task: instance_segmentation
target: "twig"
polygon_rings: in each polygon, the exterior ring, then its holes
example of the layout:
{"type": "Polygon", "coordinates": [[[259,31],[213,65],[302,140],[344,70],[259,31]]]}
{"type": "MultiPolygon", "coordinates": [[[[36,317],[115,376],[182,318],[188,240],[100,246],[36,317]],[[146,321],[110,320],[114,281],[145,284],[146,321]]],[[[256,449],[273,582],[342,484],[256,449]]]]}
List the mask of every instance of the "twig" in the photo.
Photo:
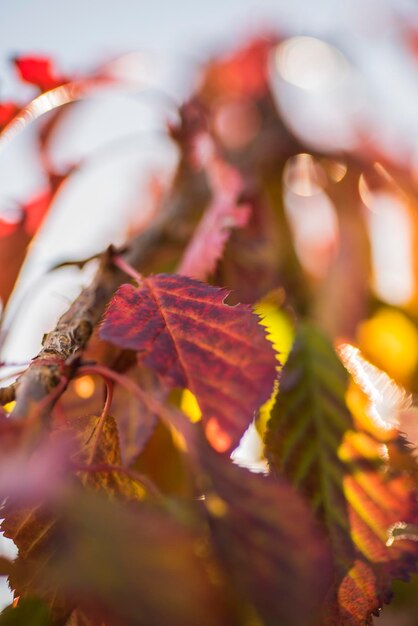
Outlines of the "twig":
{"type": "Polygon", "coordinates": [[[0,403],[1,405],[5,405],[15,400],[16,386],[15,382],[7,387],[1,388],[0,389],[0,403]]]}
{"type": "MultiPolygon", "coordinates": [[[[37,412],[43,421],[48,420],[51,410],[60,394],[50,394],[60,384],[60,393],[63,393],[70,379],[74,377],[78,364],[78,359],[105,310],[106,305],[117,288],[126,280],[125,275],[113,262],[114,249],[110,248],[101,255],[100,264],[91,284],[83,290],[59,320],[54,330],[44,336],[42,349],[26,370],[13,385],[13,389],[5,388],[2,392],[2,397],[15,397],[16,403],[10,417],[16,419],[23,419],[29,415],[34,404],[39,404],[43,399],[48,398],[47,402],[42,403],[42,410],[37,412]]],[[[186,228],[190,214],[195,213],[208,200],[208,191],[202,176],[192,173],[184,164],[180,164],[179,170],[173,186],[174,191],[159,214],[149,228],[135,237],[128,244],[121,256],[126,263],[138,270],[149,271],[155,267],[158,256],[164,250],[184,247],[191,234],[191,228],[186,228]]]]}

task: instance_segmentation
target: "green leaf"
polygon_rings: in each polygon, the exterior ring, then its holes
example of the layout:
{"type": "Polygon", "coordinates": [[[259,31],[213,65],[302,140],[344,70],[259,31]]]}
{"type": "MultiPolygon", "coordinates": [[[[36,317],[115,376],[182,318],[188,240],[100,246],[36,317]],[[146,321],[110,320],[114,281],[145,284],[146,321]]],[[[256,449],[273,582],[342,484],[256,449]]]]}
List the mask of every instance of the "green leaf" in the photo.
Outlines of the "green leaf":
{"type": "Polygon", "coordinates": [[[43,601],[33,598],[24,598],[19,600],[17,607],[10,606],[3,610],[0,616],[0,626],[52,626],[52,621],[47,608],[43,601]]]}
{"type": "Polygon", "coordinates": [[[381,445],[368,434],[354,431],[351,415],[345,404],[346,373],[328,340],[312,326],[300,326],[291,354],[282,372],[279,392],[266,435],[266,455],[273,470],[286,476],[309,500],[326,530],[332,549],[336,582],[330,593],[325,624],[337,626],[359,626],[370,622],[371,617],[391,595],[391,583],[395,577],[405,578],[414,569],[417,556],[417,546],[410,541],[400,541],[393,546],[386,545],[389,528],[399,520],[416,521],[418,517],[412,485],[408,477],[388,472],[381,454],[381,445]]]}

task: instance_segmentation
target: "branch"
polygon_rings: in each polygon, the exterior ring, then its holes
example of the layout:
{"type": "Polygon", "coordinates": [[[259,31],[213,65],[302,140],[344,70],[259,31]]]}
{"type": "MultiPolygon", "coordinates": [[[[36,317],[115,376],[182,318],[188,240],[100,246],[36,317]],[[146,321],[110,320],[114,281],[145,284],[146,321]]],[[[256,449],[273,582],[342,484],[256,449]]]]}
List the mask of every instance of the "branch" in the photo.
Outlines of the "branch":
{"type": "Polygon", "coordinates": [[[0,388],[0,404],[3,405],[7,404],[15,400],[15,389],[16,387],[15,383],[12,384],[4,388],[0,388]]]}
{"type": "MultiPolygon", "coordinates": [[[[47,422],[53,406],[76,372],[78,359],[86,345],[96,325],[103,315],[106,305],[115,291],[128,277],[112,262],[113,250],[110,248],[101,255],[100,264],[91,284],[83,290],[57,322],[56,328],[44,336],[41,350],[26,370],[11,387],[0,390],[0,399],[15,397],[16,403],[10,418],[20,419],[34,417],[47,422]]],[[[176,253],[183,248],[191,234],[191,227],[187,225],[193,223],[192,214],[197,214],[208,198],[208,190],[202,175],[192,174],[186,166],[181,164],[173,187],[173,192],[166,202],[158,216],[148,229],[133,238],[124,249],[121,257],[133,267],[142,271],[148,271],[153,268],[163,249],[165,254],[176,253]]]]}

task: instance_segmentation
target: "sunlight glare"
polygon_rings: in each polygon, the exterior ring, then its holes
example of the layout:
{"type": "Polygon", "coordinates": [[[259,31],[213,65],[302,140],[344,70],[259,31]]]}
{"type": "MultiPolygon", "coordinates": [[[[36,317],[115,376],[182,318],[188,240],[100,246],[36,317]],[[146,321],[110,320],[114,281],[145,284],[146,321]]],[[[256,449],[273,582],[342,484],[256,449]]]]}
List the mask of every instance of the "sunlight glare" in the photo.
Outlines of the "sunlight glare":
{"type": "Polygon", "coordinates": [[[337,249],[339,234],[339,227],[334,205],[324,191],[312,196],[301,196],[286,190],[284,194],[285,208],[294,237],[296,251],[300,261],[305,270],[315,278],[321,278],[326,274],[337,249]]]}
{"type": "Polygon", "coordinates": [[[35,98],[20,111],[3,130],[0,134],[0,151],[29,125],[43,115],[66,104],[91,96],[94,92],[114,83],[114,79],[100,77],[91,79],[84,79],[65,84],[41,94],[35,98]]]}
{"type": "Polygon", "coordinates": [[[308,197],[320,193],[325,184],[325,175],[320,165],[316,163],[311,155],[302,153],[294,156],[287,160],[283,173],[283,180],[286,187],[292,192],[297,195],[308,197]]]}
{"type": "Polygon", "coordinates": [[[360,192],[363,201],[369,209],[367,219],[370,236],[372,259],[374,274],[374,289],[377,295],[388,303],[395,305],[406,305],[414,295],[415,285],[413,269],[413,225],[408,209],[400,197],[388,192],[373,192],[366,188],[364,180],[360,180],[360,192]]]}
{"type": "Polygon", "coordinates": [[[400,386],[384,372],[380,370],[363,358],[359,349],[349,344],[342,344],[338,347],[337,351],[345,367],[357,384],[370,400],[367,409],[367,413],[380,428],[389,430],[399,425],[399,413],[410,408],[412,404],[412,397],[400,386]]]}
{"type": "Polygon", "coordinates": [[[348,66],[344,57],[336,48],[317,38],[302,36],[288,38],[277,47],[275,55],[275,67],[283,79],[296,86],[306,90],[315,90],[332,86],[341,80],[341,76],[348,66]]]}
{"type": "Polygon", "coordinates": [[[232,453],[230,458],[237,466],[244,467],[255,473],[259,473],[268,474],[268,467],[266,459],[263,456],[263,442],[254,422],[252,422],[245,432],[241,439],[237,448],[232,453]]]}

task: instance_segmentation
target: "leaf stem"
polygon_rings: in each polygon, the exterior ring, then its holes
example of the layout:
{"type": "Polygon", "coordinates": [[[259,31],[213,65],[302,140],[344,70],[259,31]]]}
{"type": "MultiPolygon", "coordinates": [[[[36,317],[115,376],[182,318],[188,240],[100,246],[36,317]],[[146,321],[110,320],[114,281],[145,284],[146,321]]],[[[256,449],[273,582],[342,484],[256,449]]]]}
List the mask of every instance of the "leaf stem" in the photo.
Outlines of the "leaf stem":
{"type": "Polygon", "coordinates": [[[104,425],[109,412],[112,401],[113,395],[113,383],[107,378],[105,378],[106,390],[106,398],[104,406],[102,412],[95,429],[94,436],[94,440],[87,464],[91,465],[96,455],[101,435],[103,431],[104,425]]]}
{"type": "Polygon", "coordinates": [[[139,284],[141,284],[143,280],[143,276],[138,272],[126,261],[119,255],[115,255],[113,258],[113,261],[116,266],[132,278],[139,284]]]}
{"type": "Polygon", "coordinates": [[[172,407],[167,407],[151,394],[146,392],[130,379],[122,374],[118,373],[103,365],[98,364],[80,366],[77,373],[80,376],[88,374],[97,374],[101,376],[105,379],[110,379],[124,387],[144,403],[147,407],[151,411],[162,418],[165,422],[179,430],[189,444],[193,443],[193,426],[182,412],[172,407]]]}

